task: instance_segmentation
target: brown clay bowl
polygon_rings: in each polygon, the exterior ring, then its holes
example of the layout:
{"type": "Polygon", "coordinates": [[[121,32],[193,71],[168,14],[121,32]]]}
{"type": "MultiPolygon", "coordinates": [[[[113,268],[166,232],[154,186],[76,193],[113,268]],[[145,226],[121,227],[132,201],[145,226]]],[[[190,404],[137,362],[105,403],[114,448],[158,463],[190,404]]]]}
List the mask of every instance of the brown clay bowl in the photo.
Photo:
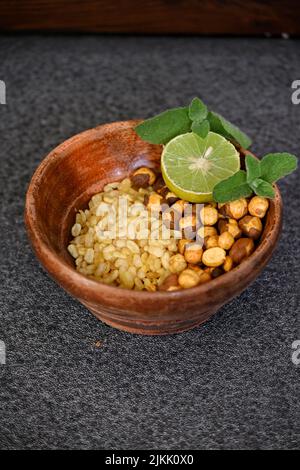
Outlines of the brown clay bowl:
{"type": "Polygon", "coordinates": [[[271,203],[262,237],[258,247],[252,255],[238,267],[210,282],[191,289],[166,293],[162,292],[153,293],[132,291],[102,284],[83,276],[75,270],[73,261],[66,248],[70,237],[70,229],[74,222],[75,214],[78,209],[85,208],[92,195],[100,191],[106,183],[122,179],[131,174],[134,169],[144,165],[158,169],[160,165],[161,146],[148,144],[138,138],[133,128],[139,121],[124,121],[100,126],[86,131],[67,140],[52,151],[42,162],[36,171],[29,186],[26,199],[25,218],[29,236],[37,257],[50,276],[69,293],[83,304],[99,319],[112,326],[129,332],[150,335],[178,333],[195,327],[205,322],[223,305],[242,292],[258,275],[270,259],[280,235],[282,219],[282,202],[278,188],[276,188],[276,198],[271,203]]]}

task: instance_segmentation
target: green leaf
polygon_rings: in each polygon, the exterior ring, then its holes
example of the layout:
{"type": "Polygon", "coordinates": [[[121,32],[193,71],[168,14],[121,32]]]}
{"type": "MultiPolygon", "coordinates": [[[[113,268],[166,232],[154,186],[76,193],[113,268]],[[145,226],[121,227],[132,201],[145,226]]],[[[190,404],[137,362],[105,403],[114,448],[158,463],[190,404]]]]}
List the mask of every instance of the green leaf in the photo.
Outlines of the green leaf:
{"type": "Polygon", "coordinates": [[[275,191],[272,185],[268,182],[262,179],[258,178],[251,183],[251,187],[255,193],[259,196],[269,198],[274,198],[275,196],[275,191]]]}
{"type": "Polygon", "coordinates": [[[154,144],[165,144],[178,135],[186,133],[191,130],[191,121],[189,117],[189,109],[185,107],[183,108],[173,108],[143,122],[135,127],[135,130],[140,137],[144,140],[154,144]]]}
{"type": "Polygon", "coordinates": [[[261,162],[261,178],[270,183],[273,183],[297,169],[297,159],[294,155],[287,153],[272,153],[274,154],[269,154],[264,157],[261,162]]]}
{"type": "Polygon", "coordinates": [[[195,121],[193,122],[191,127],[192,131],[201,137],[204,138],[206,137],[210,129],[210,127],[209,123],[205,118],[205,120],[201,122],[195,121]]]}
{"type": "Polygon", "coordinates": [[[247,181],[250,185],[253,180],[254,180],[260,177],[261,175],[261,168],[260,161],[251,155],[247,154],[245,159],[247,174],[247,181]]]}
{"type": "Polygon", "coordinates": [[[246,149],[250,146],[252,142],[250,138],[243,132],[239,128],[232,124],[220,115],[213,112],[208,112],[208,118],[209,122],[211,131],[218,133],[222,135],[229,140],[233,140],[239,144],[246,149]]]}
{"type": "Polygon", "coordinates": [[[189,118],[193,121],[201,122],[206,118],[208,114],[208,110],[206,105],[198,98],[194,98],[191,103],[189,107],[189,118]]]}
{"type": "Polygon", "coordinates": [[[213,197],[216,202],[223,203],[238,199],[242,197],[248,197],[252,194],[252,190],[247,181],[247,175],[245,171],[241,170],[232,176],[227,179],[222,181],[216,185],[213,191],[213,197]]]}

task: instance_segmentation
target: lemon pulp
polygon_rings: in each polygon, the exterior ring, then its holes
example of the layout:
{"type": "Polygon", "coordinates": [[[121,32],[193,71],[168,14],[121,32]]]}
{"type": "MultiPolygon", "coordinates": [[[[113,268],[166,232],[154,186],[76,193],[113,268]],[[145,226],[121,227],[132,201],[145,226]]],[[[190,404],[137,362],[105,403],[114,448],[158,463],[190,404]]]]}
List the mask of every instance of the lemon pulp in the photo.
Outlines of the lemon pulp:
{"type": "Polygon", "coordinates": [[[215,185],[221,181],[230,177],[240,169],[240,156],[234,145],[220,135],[210,131],[204,139],[192,132],[177,136],[164,147],[162,154],[161,163],[162,174],[168,188],[180,198],[190,202],[203,203],[212,201],[212,193],[215,185]]]}

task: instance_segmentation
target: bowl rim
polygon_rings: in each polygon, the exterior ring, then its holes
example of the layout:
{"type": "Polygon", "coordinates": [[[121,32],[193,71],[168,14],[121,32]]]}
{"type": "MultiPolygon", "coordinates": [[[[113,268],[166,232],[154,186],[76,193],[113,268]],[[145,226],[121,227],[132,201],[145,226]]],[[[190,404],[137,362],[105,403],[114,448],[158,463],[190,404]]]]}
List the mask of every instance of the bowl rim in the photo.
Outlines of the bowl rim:
{"type": "MultiPolygon", "coordinates": [[[[56,251],[48,246],[39,236],[39,231],[36,220],[35,193],[40,186],[39,179],[47,169],[49,162],[54,159],[58,162],[64,158],[64,151],[70,146],[82,138],[96,132],[105,133],[110,127],[118,125],[124,129],[135,126],[141,120],[128,120],[124,121],[117,121],[100,125],[81,132],[67,139],[50,151],[37,167],[32,177],[27,190],[26,196],[24,217],[28,235],[36,255],[40,263],[55,280],[61,282],[66,289],[72,293],[72,286],[76,285],[77,295],[82,299],[100,301],[105,297],[111,296],[116,298],[116,294],[123,302],[127,300],[131,303],[134,301],[162,299],[169,300],[179,299],[190,300],[196,295],[206,294],[217,289],[233,283],[238,280],[237,274],[245,276],[264,258],[267,251],[271,255],[276,246],[277,241],[280,235],[282,219],[282,200],[279,188],[275,184],[274,213],[274,222],[267,233],[263,232],[264,238],[251,255],[245,261],[228,272],[206,283],[187,289],[169,292],[165,291],[158,291],[152,292],[123,289],[96,281],[80,273],[72,266],[62,259],[56,251]]],[[[253,155],[249,150],[239,149],[244,153],[253,155]]]]}

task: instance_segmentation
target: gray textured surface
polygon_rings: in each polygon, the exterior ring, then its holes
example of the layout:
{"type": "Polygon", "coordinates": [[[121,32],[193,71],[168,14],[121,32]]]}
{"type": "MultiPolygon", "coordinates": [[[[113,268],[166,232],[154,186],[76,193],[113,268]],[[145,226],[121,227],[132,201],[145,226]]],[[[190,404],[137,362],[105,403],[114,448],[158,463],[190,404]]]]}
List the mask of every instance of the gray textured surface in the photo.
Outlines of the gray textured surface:
{"type": "Polygon", "coordinates": [[[204,327],[176,336],[162,337],[140,337],[119,332],[99,322],[58,287],[40,268],[29,247],[23,225],[24,194],[33,171],[50,149],[71,135],[103,122],[151,115],[167,107],[184,104],[196,95],[201,95],[209,105],[233,120],[254,137],[256,153],[285,150],[299,154],[300,106],[291,105],[291,81],[300,78],[300,43],[295,41],[176,38],[158,38],[2,36],[0,40],[1,79],[7,83],[7,106],[0,106],[1,157],[0,186],[1,267],[0,272],[0,340],[6,340],[8,365],[0,367],[0,447],[6,449],[78,448],[131,449],[243,449],[294,449],[299,447],[299,369],[291,363],[291,343],[300,337],[299,300],[300,253],[299,246],[299,173],[291,176],[281,184],[285,205],[284,229],[279,248],[265,271],[247,291],[224,308],[204,327]],[[104,342],[102,348],[93,347],[96,340],[104,342]]]}

